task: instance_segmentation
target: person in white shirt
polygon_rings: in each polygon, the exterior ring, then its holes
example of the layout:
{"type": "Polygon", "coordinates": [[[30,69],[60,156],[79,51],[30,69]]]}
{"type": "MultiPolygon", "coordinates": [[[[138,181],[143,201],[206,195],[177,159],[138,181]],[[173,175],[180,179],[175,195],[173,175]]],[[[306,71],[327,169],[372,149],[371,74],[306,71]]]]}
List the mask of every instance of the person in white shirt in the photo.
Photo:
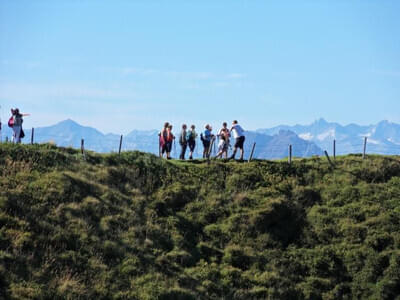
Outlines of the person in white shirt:
{"type": "Polygon", "coordinates": [[[244,133],[244,129],[239,125],[237,120],[235,120],[232,122],[232,126],[230,130],[233,134],[234,139],[235,137],[235,142],[233,152],[229,159],[234,159],[238,148],[240,149],[240,160],[243,160],[244,152],[243,146],[244,144],[245,138],[244,133]]]}

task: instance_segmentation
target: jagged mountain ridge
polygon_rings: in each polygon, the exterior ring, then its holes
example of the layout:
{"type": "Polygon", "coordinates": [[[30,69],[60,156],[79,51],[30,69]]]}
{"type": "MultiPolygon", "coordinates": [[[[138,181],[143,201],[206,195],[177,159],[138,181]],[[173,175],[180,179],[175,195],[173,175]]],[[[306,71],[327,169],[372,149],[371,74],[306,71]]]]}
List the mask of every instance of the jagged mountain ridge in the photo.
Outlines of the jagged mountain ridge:
{"type": "Polygon", "coordinates": [[[301,138],[313,142],[323,149],[332,150],[333,140],[336,140],[337,152],[341,154],[354,153],[358,153],[362,151],[364,137],[367,137],[367,151],[371,153],[386,154],[400,154],[400,125],[385,120],[373,125],[362,126],[357,124],[342,125],[334,122],[328,122],[322,118],[309,125],[293,125],[295,126],[282,125],[267,129],[258,129],[257,132],[263,133],[268,135],[275,134],[281,130],[289,130],[294,132],[301,138]]]}

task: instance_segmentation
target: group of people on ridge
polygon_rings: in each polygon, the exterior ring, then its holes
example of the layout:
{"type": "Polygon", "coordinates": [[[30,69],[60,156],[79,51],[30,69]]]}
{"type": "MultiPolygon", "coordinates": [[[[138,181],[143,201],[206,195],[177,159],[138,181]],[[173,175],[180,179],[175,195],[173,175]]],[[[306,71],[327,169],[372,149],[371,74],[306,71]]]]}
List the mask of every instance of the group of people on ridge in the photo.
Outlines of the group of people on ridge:
{"type": "MultiPolygon", "coordinates": [[[[245,139],[244,133],[244,129],[239,125],[237,120],[233,120],[231,128],[228,128],[226,122],[223,123],[221,128],[218,132],[216,136],[212,133],[212,127],[208,124],[205,125],[204,130],[199,134],[203,145],[203,158],[210,158],[211,147],[215,141],[216,138],[219,138],[218,147],[218,152],[215,158],[221,158],[223,157],[228,158],[228,152],[230,145],[230,138],[232,133],[235,140],[232,154],[228,159],[234,159],[238,149],[240,149],[240,159],[243,160],[244,150],[243,148],[245,139]]],[[[195,125],[191,125],[189,130],[186,124],[183,124],[179,137],[179,143],[181,147],[181,151],[178,159],[184,160],[187,148],[189,147],[189,159],[193,159],[193,153],[196,146],[196,139],[198,135],[195,130],[195,125]]],[[[167,121],[159,134],[159,151],[160,157],[163,157],[165,153],[167,159],[171,159],[171,152],[175,137],[172,131],[173,126],[167,121]]]]}
{"type": "MultiPolygon", "coordinates": [[[[228,152],[230,145],[231,133],[235,140],[232,154],[228,159],[234,159],[238,149],[240,149],[240,159],[243,160],[244,150],[243,148],[245,139],[243,128],[239,125],[237,120],[233,120],[231,128],[228,128],[226,122],[223,123],[221,128],[218,132],[216,136],[212,133],[212,127],[208,124],[205,125],[204,130],[199,134],[203,145],[203,158],[209,158],[211,153],[211,148],[217,137],[219,139],[218,146],[218,152],[215,158],[228,158],[228,152]]],[[[186,124],[183,124],[179,137],[179,142],[181,149],[179,159],[184,160],[187,148],[189,148],[189,160],[193,159],[193,153],[195,149],[198,135],[195,129],[195,125],[191,125],[189,129],[188,129],[186,124]]],[[[172,131],[173,126],[167,121],[159,134],[159,151],[160,157],[163,157],[165,153],[167,159],[171,159],[171,152],[173,144],[175,140],[175,136],[172,131]]],[[[17,143],[21,143],[21,139],[25,136],[22,126],[24,116],[29,116],[29,114],[24,114],[20,113],[19,109],[17,108],[11,110],[11,116],[8,121],[8,126],[13,129],[13,142],[17,143]]]]}

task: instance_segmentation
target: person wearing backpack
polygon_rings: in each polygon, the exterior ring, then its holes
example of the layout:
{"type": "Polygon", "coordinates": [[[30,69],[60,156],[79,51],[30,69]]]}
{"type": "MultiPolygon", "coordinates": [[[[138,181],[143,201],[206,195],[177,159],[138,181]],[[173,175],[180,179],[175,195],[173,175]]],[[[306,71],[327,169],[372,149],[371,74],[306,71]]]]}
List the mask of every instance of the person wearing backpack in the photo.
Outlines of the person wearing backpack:
{"type": "Polygon", "coordinates": [[[16,143],[21,143],[21,138],[24,138],[25,135],[23,130],[22,127],[23,120],[23,116],[29,116],[29,114],[21,114],[18,108],[14,108],[16,109],[11,109],[11,113],[12,115],[10,119],[9,118],[8,126],[12,128],[13,130],[13,142],[16,143]]]}
{"type": "Polygon", "coordinates": [[[180,136],[179,141],[181,148],[181,152],[179,158],[182,160],[186,159],[185,158],[185,154],[187,147],[188,144],[187,139],[187,133],[186,128],[187,130],[187,125],[185,124],[182,125],[182,130],[180,136]]]}
{"type": "Polygon", "coordinates": [[[168,122],[165,122],[163,128],[158,135],[159,135],[159,154],[161,159],[166,151],[167,153],[167,144],[166,146],[167,134],[168,134],[167,131],[169,124],[168,122]]]}
{"type": "Polygon", "coordinates": [[[175,137],[172,132],[173,125],[169,124],[166,131],[166,145],[167,159],[171,159],[171,151],[173,142],[175,138],[175,137]]]}
{"type": "Polygon", "coordinates": [[[211,132],[212,132],[212,128],[208,123],[207,125],[206,123],[204,132],[200,135],[203,145],[204,149],[203,150],[203,158],[208,158],[209,156],[210,145],[211,141],[214,136],[211,132]]]}
{"type": "Polygon", "coordinates": [[[189,147],[190,152],[189,153],[189,160],[192,160],[193,158],[193,154],[196,144],[197,133],[196,133],[195,129],[195,125],[191,125],[191,126],[190,130],[187,131],[187,135],[186,139],[189,147]]]}
{"type": "Polygon", "coordinates": [[[238,148],[239,148],[241,153],[240,156],[240,160],[243,160],[244,153],[244,149],[243,149],[245,138],[244,133],[244,129],[239,125],[237,120],[235,120],[232,122],[232,126],[230,130],[232,132],[235,139],[235,143],[233,153],[229,158],[230,159],[234,159],[238,148]]]}

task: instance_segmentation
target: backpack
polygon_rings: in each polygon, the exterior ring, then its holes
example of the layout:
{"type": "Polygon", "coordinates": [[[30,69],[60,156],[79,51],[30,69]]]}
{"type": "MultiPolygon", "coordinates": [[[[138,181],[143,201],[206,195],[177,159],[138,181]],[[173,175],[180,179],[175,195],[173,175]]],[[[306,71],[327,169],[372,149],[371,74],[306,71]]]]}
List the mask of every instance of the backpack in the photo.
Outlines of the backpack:
{"type": "Polygon", "coordinates": [[[166,140],[168,142],[172,142],[173,140],[173,135],[171,131],[167,131],[166,140]]]}
{"type": "Polygon", "coordinates": [[[186,138],[188,142],[189,141],[194,141],[195,139],[195,133],[192,131],[188,131],[187,134],[186,138]]]}
{"type": "Polygon", "coordinates": [[[200,133],[200,138],[203,143],[205,140],[203,134],[204,133],[200,133]]]}
{"type": "Polygon", "coordinates": [[[159,139],[160,147],[163,147],[165,145],[167,138],[167,134],[166,130],[162,130],[159,134],[159,139]]]}
{"type": "Polygon", "coordinates": [[[11,129],[14,125],[14,118],[12,115],[8,121],[8,125],[11,129]]]}

